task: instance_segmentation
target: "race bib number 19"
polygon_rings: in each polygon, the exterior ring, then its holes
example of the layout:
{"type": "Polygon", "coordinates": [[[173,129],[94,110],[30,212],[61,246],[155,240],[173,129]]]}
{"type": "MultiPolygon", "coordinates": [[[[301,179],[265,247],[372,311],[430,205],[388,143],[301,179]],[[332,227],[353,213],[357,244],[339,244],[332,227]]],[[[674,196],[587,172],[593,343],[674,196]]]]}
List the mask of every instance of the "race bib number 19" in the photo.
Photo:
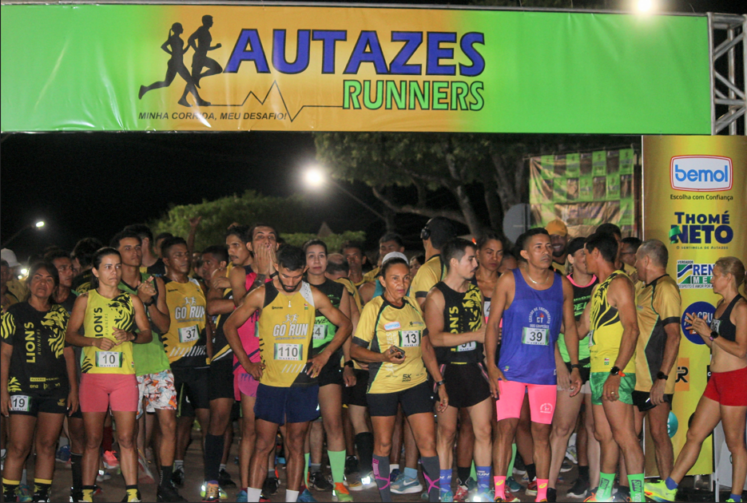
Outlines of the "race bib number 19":
{"type": "Polygon", "coordinates": [[[303,361],[303,353],[302,344],[278,343],[274,345],[274,360],[291,361],[303,361]]]}
{"type": "Polygon", "coordinates": [[[123,353],[119,352],[100,351],[96,353],[96,367],[103,368],[120,368],[122,365],[122,354],[123,353]]]}
{"type": "Polygon", "coordinates": [[[414,330],[412,331],[401,331],[401,347],[420,347],[420,330],[414,330]]]}
{"type": "Polygon", "coordinates": [[[548,333],[548,329],[544,328],[530,328],[524,327],[522,335],[522,343],[524,344],[531,345],[546,346],[549,344],[548,333]]]}
{"type": "Polygon", "coordinates": [[[197,325],[188,327],[180,328],[178,330],[179,335],[179,339],[181,343],[187,343],[199,340],[199,330],[197,325]]]}
{"type": "Polygon", "coordinates": [[[30,412],[30,397],[22,395],[12,395],[11,398],[11,405],[10,410],[13,412],[30,412]]]}

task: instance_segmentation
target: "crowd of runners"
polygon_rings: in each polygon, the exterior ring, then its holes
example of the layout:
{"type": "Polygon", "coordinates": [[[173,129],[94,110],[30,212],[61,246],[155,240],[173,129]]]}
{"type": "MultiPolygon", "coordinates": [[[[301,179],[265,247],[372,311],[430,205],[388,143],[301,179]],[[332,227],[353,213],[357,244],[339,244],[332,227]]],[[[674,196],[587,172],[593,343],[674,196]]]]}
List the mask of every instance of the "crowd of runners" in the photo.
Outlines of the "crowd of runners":
{"type": "MultiPolygon", "coordinates": [[[[377,263],[370,264],[361,244],[345,243],[340,250],[329,250],[324,240],[312,239],[299,248],[282,242],[281,230],[270,224],[232,225],[222,242],[197,252],[193,246],[200,219],[192,219],[190,236],[154,235],[146,225],[130,225],[104,243],[94,238],[81,239],[71,252],[52,247],[30,262],[27,278],[20,281],[15,254],[3,249],[0,297],[2,301],[0,395],[2,417],[3,491],[4,501],[49,501],[56,460],[64,456],[72,467],[70,501],[94,501],[117,466],[127,485],[124,501],[141,501],[138,480],[157,483],[157,501],[186,501],[178,492],[189,481],[202,481],[202,502],[218,502],[238,483],[237,501],[266,501],[281,490],[287,502],[324,500],[353,501],[361,490],[377,487],[382,501],[392,501],[393,495],[420,494],[428,501],[519,501],[522,495],[545,501],[574,499],[593,501],[674,501],[679,484],[696,461],[702,443],[720,421],[733,462],[731,501],[740,501],[747,468],[745,429],[747,401],[747,304],[739,293],[746,277],[743,263],[735,257],[722,257],[713,266],[712,289],[721,299],[711,322],[683,312],[677,283],[667,274],[668,248],[659,240],[624,239],[615,224],[601,224],[591,236],[571,238],[560,219],[522,234],[513,246],[491,231],[472,240],[458,238],[450,221],[436,216],[421,230],[422,250],[406,250],[401,236],[390,232],[380,237],[377,263]],[[711,376],[689,427],[686,443],[675,460],[667,426],[674,397],[681,316],[712,350],[711,376]],[[644,483],[644,457],[640,439],[644,416],[655,447],[659,482],[644,483]],[[185,473],[184,458],[195,423],[201,432],[204,474],[185,473]],[[241,436],[238,451],[240,480],[234,483],[226,469],[236,422],[241,436]],[[566,494],[557,494],[558,477],[578,464],[578,478],[566,494]],[[33,483],[25,479],[28,465],[33,463],[33,483]]],[[[97,499],[120,499],[109,492],[97,499]]]]}

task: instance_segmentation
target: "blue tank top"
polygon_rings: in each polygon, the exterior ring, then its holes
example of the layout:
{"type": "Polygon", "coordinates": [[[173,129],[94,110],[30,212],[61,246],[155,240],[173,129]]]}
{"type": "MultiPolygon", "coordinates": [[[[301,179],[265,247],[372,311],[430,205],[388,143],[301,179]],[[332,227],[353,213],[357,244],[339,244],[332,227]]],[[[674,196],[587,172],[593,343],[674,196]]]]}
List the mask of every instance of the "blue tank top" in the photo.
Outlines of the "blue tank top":
{"type": "Polygon", "coordinates": [[[563,312],[563,300],[562,277],[556,273],[551,287],[543,291],[534,290],[525,281],[519,269],[513,269],[515,284],[515,292],[513,301],[503,315],[503,327],[498,366],[508,380],[529,384],[556,385],[555,345],[560,332],[563,312]]]}

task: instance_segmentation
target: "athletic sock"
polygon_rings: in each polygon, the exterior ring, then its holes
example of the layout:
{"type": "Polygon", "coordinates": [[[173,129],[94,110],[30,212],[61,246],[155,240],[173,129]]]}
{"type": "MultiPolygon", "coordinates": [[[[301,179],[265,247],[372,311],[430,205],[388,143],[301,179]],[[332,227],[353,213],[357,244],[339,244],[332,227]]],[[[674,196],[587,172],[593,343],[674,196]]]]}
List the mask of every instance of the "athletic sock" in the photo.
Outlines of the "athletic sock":
{"type": "Polygon", "coordinates": [[[174,470],[182,470],[183,472],[183,467],[184,461],[182,460],[175,460],[174,463],[174,470]]]}
{"type": "Polygon", "coordinates": [[[430,502],[440,502],[439,482],[440,468],[438,456],[433,456],[431,457],[421,457],[421,463],[423,467],[423,474],[428,487],[426,489],[428,493],[430,502]]]}
{"type": "Polygon", "coordinates": [[[309,482],[309,471],[310,457],[310,453],[305,453],[304,456],[304,485],[308,486],[309,482]]]}
{"type": "MultiPolygon", "coordinates": [[[[221,463],[219,466],[219,471],[221,471],[226,470],[227,466],[226,464],[221,463]]],[[[225,436],[224,438],[224,443],[225,441],[225,436]]]]}
{"type": "Polygon", "coordinates": [[[513,470],[516,458],[517,452],[517,447],[515,443],[513,443],[512,446],[512,453],[511,460],[508,467],[507,472],[507,477],[513,477],[513,470]]]}
{"type": "Polygon", "coordinates": [[[73,486],[73,490],[76,492],[81,491],[82,485],[82,454],[71,454],[72,481],[73,486]]]}
{"type": "Polygon", "coordinates": [[[418,470],[414,468],[405,467],[404,474],[405,479],[408,479],[413,480],[418,478],[418,470]]]}
{"type": "Polygon", "coordinates": [[[356,434],[355,437],[355,445],[358,452],[361,473],[367,473],[372,471],[372,461],[374,441],[373,433],[368,432],[356,434]]]}
{"type": "Polygon", "coordinates": [[[28,485],[27,480],[27,470],[25,467],[22,471],[21,482],[21,484],[26,485],[28,485]]]}
{"type": "MultiPolygon", "coordinates": [[[[452,473],[452,469],[441,469],[440,472],[439,482],[440,488],[440,494],[443,495],[451,491],[452,473]]],[[[444,499],[443,497],[440,499],[444,499]]]]}
{"type": "Polygon", "coordinates": [[[294,503],[298,500],[299,492],[300,491],[295,491],[287,489],[286,492],[286,500],[284,501],[294,503]]]}
{"type": "Polygon", "coordinates": [[[162,488],[171,488],[171,480],[173,472],[172,466],[161,466],[159,485],[162,488]]]}
{"type": "Polygon", "coordinates": [[[534,480],[536,479],[536,465],[533,463],[525,465],[527,473],[527,476],[530,483],[534,480]]]}
{"type": "Polygon", "coordinates": [[[632,502],[645,502],[644,489],[644,473],[638,474],[628,474],[629,488],[630,498],[632,502]]]}
{"type": "Polygon", "coordinates": [[[497,475],[493,477],[495,490],[495,499],[501,498],[502,500],[506,499],[505,491],[506,483],[506,476],[501,476],[497,475]]]}
{"type": "Polygon", "coordinates": [[[390,489],[390,482],[389,478],[390,474],[390,465],[388,456],[380,456],[373,454],[372,459],[372,469],[382,502],[390,502],[392,501],[390,489]]]}
{"type": "Polygon", "coordinates": [[[256,489],[250,487],[246,489],[247,495],[247,500],[248,502],[257,503],[259,502],[261,495],[261,489],[256,489]]]}
{"type": "Polygon", "coordinates": [[[579,464],[578,468],[579,478],[580,479],[587,482],[589,481],[589,466],[580,466],[579,464]]]}
{"type": "Polygon", "coordinates": [[[487,493],[489,490],[491,466],[486,466],[482,467],[478,466],[476,469],[476,476],[477,482],[478,494],[483,493],[487,493]]]}
{"type": "Polygon", "coordinates": [[[204,476],[206,481],[211,482],[217,482],[219,475],[219,468],[224,449],[224,435],[216,435],[208,434],[205,436],[204,459],[204,476]]]}
{"type": "Polygon", "coordinates": [[[273,469],[268,469],[267,474],[267,478],[276,478],[275,470],[273,469]]]}
{"type": "Polygon", "coordinates": [[[110,426],[103,428],[102,447],[103,451],[113,451],[113,428],[110,426]]]}
{"type": "Polygon", "coordinates": [[[85,502],[93,502],[93,495],[95,488],[95,486],[82,486],[82,501],[85,502]]]}
{"type": "Polygon", "coordinates": [[[540,502],[547,499],[547,491],[549,480],[547,479],[537,479],[537,495],[535,501],[540,502]]]}
{"type": "Polygon", "coordinates": [[[319,463],[310,463],[310,467],[309,472],[313,474],[321,471],[321,464],[319,463]]]}
{"type": "Polygon", "coordinates": [[[731,494],[730,497],[734,502],[740,502],[742,501],[742,497],[741,494],[731,494]]]}
{"type": "Polygon", "coordinates": [[[52,482],[52,480],[46,479],[42,479],[34,478],[34,494],[38,494],[44,496],[48,495],[52,482]]]}
{"type": "Polygon", "coordinates": [[[457,466],[457,473],[459,480],[462,484],[466,484],[468,479],[470,476],[470,467],[461,467],[457,466]]]}
{"type": "Polygon", "coordinates": [[[344,480],[344,476],[346,456],[346,450],[338,451],[329,451],[328,449],[328,453],[333,481],[335,483],[342,483],[344,480]]]}
{"type": "Polygon", "coordinates": [[[674,490],[678,488],[678,483],[674,481],[671,477],[668,477],[665,482],[667,489],[672,490],[674,490]]]}
{"type": "Polygon", "coordinates": [[[603,473],[603,471],[600,475],[600,481],[598,489],[596,495],[595,499],[598,501],[607,501],[611,499],[612,491],[614,485],[615,473],[603,473]]]}
{"type": "Polygon", "coordinates": [[[2,478],[3,492],[5,501],[16,501],[16,491],[20,484],[20,480],[11,480],[2,478]]]}
{"type": "Polygon", "coordinates": [[[139,500],[138,493],[138,487],[135,483],[135,485],[126,485],[126,492],[127,496],[126,501],[130,502],[131,501],[137,501],[139,500]]]}

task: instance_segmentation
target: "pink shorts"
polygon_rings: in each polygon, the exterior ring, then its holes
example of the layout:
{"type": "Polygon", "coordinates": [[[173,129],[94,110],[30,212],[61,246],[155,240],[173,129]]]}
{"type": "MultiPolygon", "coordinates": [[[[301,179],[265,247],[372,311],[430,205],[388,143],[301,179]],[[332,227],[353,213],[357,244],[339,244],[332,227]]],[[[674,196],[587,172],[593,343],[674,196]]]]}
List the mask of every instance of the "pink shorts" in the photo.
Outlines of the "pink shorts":
{"type": "Polygon", "coordinates": [[[512,381],[501,381],[499,383],[499,398],[496,403],[497,421],[520,417],[525,394],[528,394],[531,417],[532,422],[551,425],[556,404],[557,390],[557,385],[545,385],[529,384],[512,381]]]}
{"type": "Polygon", "coordinates": [[[139,393],[137,380],[135,374],[82,374],[79,393],[81,412],[106,412],[110,407],[112,411],[131,412],[138,412],[139,393]]]}
{"type": "Polygon", "coordinates": [[[241,395],[245,395],[251,397],[256,397],[259,382],[254,379],[250,374],[243,372],[234,372],[234,393],[236,401],[241,401],[241,395]]]}

